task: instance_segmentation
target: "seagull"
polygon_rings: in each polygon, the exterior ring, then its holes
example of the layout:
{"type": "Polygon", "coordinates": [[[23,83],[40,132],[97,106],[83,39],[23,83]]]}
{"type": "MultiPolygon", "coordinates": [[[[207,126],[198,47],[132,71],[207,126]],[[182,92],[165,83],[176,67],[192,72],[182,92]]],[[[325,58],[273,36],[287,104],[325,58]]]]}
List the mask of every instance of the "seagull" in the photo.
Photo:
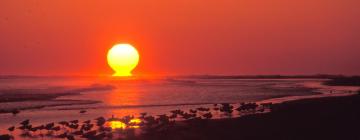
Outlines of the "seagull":
{"type": "Polygon", "coordinates": [[[8,130],[8,131],[13,132],[15,130],[15,126],[11,126],[13,127],[9,127],[8,130]]]}
{"type": "Polygon", "coordinates": [[[203,115],[203,117],[205,117],[206,119],[210,119],[214,116],[210,113],[212,112],[209,112],[203,115]]]}
{"type": "Polygon", "coordinates": [[[82,123],[89,124],[91,123],[91,120],[86,120],[88,121],[85,121],[82,123]]]}
{"type": "Polygon", "coordinates": [[[74,120],[70,121],[70,123],[76,124],[80,121],[78,120],[74,120]]]}
{"type": "Polygon", "coordinates": [[[14,116],[16,116],[19,112],[20,114],[20,111],[16,109],[11,112],[13,115],[14,116]]]}
{"type": "Polygon", "coordinates": [[[29,125],[30,121],[28,118],[27,120],[24,120],[23,122],[19,123],[24,126],[29,125]]]}

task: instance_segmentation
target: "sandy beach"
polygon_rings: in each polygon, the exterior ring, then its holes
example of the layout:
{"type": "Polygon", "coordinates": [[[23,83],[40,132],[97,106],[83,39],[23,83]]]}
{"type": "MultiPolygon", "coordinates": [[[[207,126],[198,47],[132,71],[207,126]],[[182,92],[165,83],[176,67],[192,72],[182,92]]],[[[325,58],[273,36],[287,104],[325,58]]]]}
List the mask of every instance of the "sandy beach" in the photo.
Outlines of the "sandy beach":
{"type": "Polygon", "coordinates": [[[336,97],[330,97],[314,99],[306,99],[282,103],[274,106],[272,111],[270,113],[250,115],[238,118],[213,120],[205,120],[201,123],[188,121],[186,126],[176,126],[173,128],[160,133],[149,134],[141,137],[141,139],[179,139],[177,140],[186,139],[202,140],[215,139],[244,139],[251,140],[276,139],[281,140],[286,139],[305,140],[317,140],[321,139],[334,140],[344,139],[353,140],[360,139],[358,133],[360,122],[360,112],[358,108],[360,101],[360,95],[352,95],[354,96],[336,97]]]}
{"type": "MultiPolygon", "coordinates": [[[[209,102],[187,103],[138,105],[116,106],[106,106],[87,92],[95,93],[100,92],[104,97],[103,91],[114,92],[115,87],[108,85],[101,85],[72,88],[60,88],[47,94],[46,90],[14,90],[6,90],[2,103],[1,128],[2,139],[88,139],[152,139],[156,140],[179,139],[268,139],[337,139],[346,135],[348,139],[357,139],[356,135],[352,135],[354,130],[346,127],[355,127],[357,122],[356,118],[360,113],[355,109],[360,98],[356,91],[359,87],[325,86],[318,81],[298,80],[278,80],[256,80],[256,83],[263,82],[264,84],[257,85],[251,90],[264,88],[269,89],[273,92],[290,92],[288,96],[276,94],[270,98],[261,97],[256,101],[213,103],[209,102]],[[306,94],[293,94],[293,90],[302,93],[313,92],[306,94]],[[79,100],[88,96],[89,100],[79,100]],[[328,131],[333,133],[325,135],[328,131]]],[[[242,80],[230,84],[242,85],[254,81],[242,80]]],[[[199,84],[198,80],[191,84],[199,84]]],[[[211,82],[212,87],[215,82],[211,82]]]]}
{"type": "MultiPolygon", "coordinates": [[[[136,134],[134,130],[137,129],[128,129],[128,131],[116,131],[112,133],[121,133],[123,139],[165,140],[169,139],[180,140],[188,139],[199,140],[207,140],[212,139],[216,140],[221,139],[254,139],[258,140],[267,139],[306,139],[311,140],[326,139],[335,140],[344,139],[355,140],[360,138],[357,132],[358,132],[360,112],[357,108],[360,102],[360,94],[355,94],[353,95],[338,97],[327,97],[311,99],[305,99],[290,101],[272,105],[271,112],[265,113],[259,113],[247,115],[241,117],[217,119],[212,120],[206,119],[194,119],[183,121],[179,121],[173,124],[159,125],[159,128],[152,128],[153,130],[146,129],[147,133],[136,134]]],[[[0,137],[5,139],[5,136],[0,137]]]]}

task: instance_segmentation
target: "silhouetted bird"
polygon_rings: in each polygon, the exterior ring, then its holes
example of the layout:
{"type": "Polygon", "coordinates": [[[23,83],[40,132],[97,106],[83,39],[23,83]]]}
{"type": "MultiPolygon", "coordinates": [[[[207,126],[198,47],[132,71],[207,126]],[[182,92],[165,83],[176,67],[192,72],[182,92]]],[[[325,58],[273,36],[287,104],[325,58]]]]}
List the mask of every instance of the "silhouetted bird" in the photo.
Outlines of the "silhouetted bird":
{"type": "Polygon", "coordinates": [[[172,120],[173,119],[177,118],[177,114],[172,114],[169,116],[172,120]]]}
{"type": "Polygon", "coordinates": [[[33,132],[38,131],[36,130],[40,130],[40,131],[46,128],[45,127],[44,125],[41,125],[33,128],[34,129],[33,132]]]}
{"type": "Polygon", "coordinates": [[[223,106],[220,107],[220,111],[223,112],[228,113],[226,114],[231,115],[232,111],[233,112],[232,108],[233,110],[233,106],[228,103],[224,103],[220,104],[223,106]]]}
{"type": "Polygon", "coordinates": [[[83,130],[88,131],[92,129],[94,125],[92,124],[84,124],[82,125],[80,130],[83,130]]]}
{"type": "Polygon", "coordinates": [[[71,124],[67,127],[74,129],[78,129],[79,125],[80,124],[71,124]]]}
{"type": "Polygon", "coordinates": [[[69,126],[69,122],[65,121],[60,121],[62,122],[57,123],[63,126],[64,127],[65,126],[69,126]]]}
{"type": "Polygon", "coordinates": [[[68,135],[68,133],[66,132],[63,133],[56,136],[58,138],[66,138],[68,135]]]}
{"type": "Polygon", "coordinates": [[[89,124],[91,123],[91,120],[86,120],[88,121],[85,121],[82,123],[89,124]]]}
{"type": "Polygon", "coordinates": [[[19,112],[20,114],[20,111],[16,109],[11,112],[15,117],[19,112]]]}
{"type": "Polygon", "coordinates": [[[95,120],[97,120],[96,125],[98,126],[102,126],[106,123],[106,119],[104,117],[100,117],[95,120]]]}
{"type": "Polygon", "coordinates": [[[23,130],[27,129],[25,128],[27,127],[23,125],[23,126],[18,127],[18,129],[23,130]]]}
{"type": "Polygon", "coordinates": [[[80,110],[82,111],[78,112],[82,114],[88,112],[85,110],[80,110]]]}
{"type": "Polygon", "coordinates": [[[147,114],[145,111],[144,113],[140,113],[140,118],[145,118],[145,117],[147,114]]]}
{"type": "Polygon", "coordinates": [[[9,127],[8,130],[8,131],[13,132],[15,130],[15,126],[11,126],[13,127],[9,127]]]}
{"type": "Polygon", "coordinates": [[[20,124],[24,126],[29,125],[30,121],[29,119],[22,121],[20,124]]]}
{"type": "Polygon", "coordinates": [[[74,120],[70,121],[70,123],[76,124],[80,121],[78,120],[74,120]]]}
{"type": "Polygon", "coordinates": [[[61,130],[60,129],[60,126],[55,126],[57,127],[53,127],[52,130],[57,131],[61,130]]]}
{"type": "Polygon", "coordinates": [[[205,117],[206,119],[210,119],[214,116],[210,113],[212,112],[209,112],[203,115],[203,117],[205,117]]]}
{"type": "Polygon", "coordinates": [[[112,130],[112,128],[110,127],[105,127],[101,126],[100,128],[99,126],[99,131],[104,131],[111,132],[112,130]]]}
{"type": "Polygon", "coordinates": [[[158,120],[158,121],[164,124],[168,124],[170,121],[169,120],[170,118],[165,114],[163,115],[157,115],[160,117],[156,119],[158,120]]]}
{"type": "Polygon", "coordinates": [[[195,114],[183,113],[185,114],[180,114],[183,118],[187,120],[191,118],[196,117],[196,114],[195,114]]]}
{"type": "Polygon", "coordinates": [[[81,130],[77,131],[76,131],[71,134],[75,135],[82,135],[83,133],[83,131],[81,130]]]}
{"type": "Polygon", "coordinates": [[[52,130],[53,126],[54,128],[54,123],[49,123],[45,125],[45,129],[48,130],[52,130]]]}
{"type": "Polygon", "coordinates": [[[154,117],[152,116],[148,116],[144,118],[145,121],[147,125],[151,125],[150,126],[156,123],[156,121],[154,117]]]}
{"type": "Polygon", "coordinates": [[[74,136],[70,135],[69,134],[66,138],[68,139],[66,140],[75,140],[74,136]]]}
{"type": "Polygon", "coordinates": [[[209,111],[211,109],[207,108],[201,107],[196,109],[199,111],[209,111]]]}
{"type": "Polygon", "coordinates": [[[36,127],[31,127],[33,128],[29,128],[30,131],[34,133],[38,130],[36,127]]]}
{"type": "Polygon", "coordinates": [[[197,113],[197,110],[194,110],[190,109],[189,112],[191,113],[195,113],[193,114],[197,113]]]}
{"type": "Polygon", "coordinates": [[[94,138],[95,134],[96,136],[97,131],[95,130],[91,131],[88,132],[83,134],[82,137],[87,138],[89,139],[94,138]]]}

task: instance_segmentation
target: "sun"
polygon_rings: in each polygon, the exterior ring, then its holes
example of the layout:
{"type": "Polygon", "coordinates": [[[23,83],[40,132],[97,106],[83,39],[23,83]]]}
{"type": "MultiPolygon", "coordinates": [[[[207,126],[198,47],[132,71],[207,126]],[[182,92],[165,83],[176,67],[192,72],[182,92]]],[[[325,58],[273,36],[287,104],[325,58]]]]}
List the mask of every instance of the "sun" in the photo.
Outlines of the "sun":
{"type": "Polygon", "coordinates": [[[116,44],[109,50],[107,55],[107,59],[109,66],[116,72],[112,75],[115,76],[132,76],[131,71],[138,65],[139,59],[139,54],[135,47],[129,44],[116,44]]]}

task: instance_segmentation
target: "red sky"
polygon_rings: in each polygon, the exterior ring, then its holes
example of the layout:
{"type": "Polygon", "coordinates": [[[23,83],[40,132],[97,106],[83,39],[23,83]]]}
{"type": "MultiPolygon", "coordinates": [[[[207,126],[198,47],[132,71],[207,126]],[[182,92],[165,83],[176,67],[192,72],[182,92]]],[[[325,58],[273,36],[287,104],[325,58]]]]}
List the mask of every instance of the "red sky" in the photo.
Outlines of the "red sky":
{"type": "Polygon", "coordinates": [[[130,43],[137,47],[141,55],[140,64],[134,72],[140,74],[285,74],[316,74],[320,73],[353,75],[360,74],[360,0],[221,0],[130,0],[126,1],[114,0],[101,1],[65,0],[56,1],[50,0],[1,0],[0,5],[0,74],[49,75],[95,75],[112,74],[111,69],[107,66],[106,57],[107,50],[114,44],[123,42],[130,43]]]}

